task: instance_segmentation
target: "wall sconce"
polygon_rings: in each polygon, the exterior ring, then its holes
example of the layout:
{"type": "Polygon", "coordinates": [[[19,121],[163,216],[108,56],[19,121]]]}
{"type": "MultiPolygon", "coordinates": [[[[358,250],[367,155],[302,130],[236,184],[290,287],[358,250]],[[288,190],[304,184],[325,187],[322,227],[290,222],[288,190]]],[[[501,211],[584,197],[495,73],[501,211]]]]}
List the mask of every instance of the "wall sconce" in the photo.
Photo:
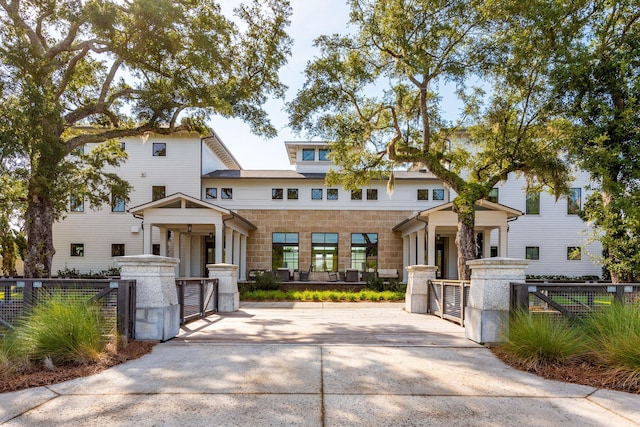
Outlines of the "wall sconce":
{"type": "Polygon", "coordinates": [[[210,232],[209,235],[209,239],[213,240],[214,236],[213,232],[210,232]]]}
{"type": "Polygon", "coordinates": [[[192,231],[192,224],[188,224],[187,227],[188,233],[191,233],[192,231]]]}

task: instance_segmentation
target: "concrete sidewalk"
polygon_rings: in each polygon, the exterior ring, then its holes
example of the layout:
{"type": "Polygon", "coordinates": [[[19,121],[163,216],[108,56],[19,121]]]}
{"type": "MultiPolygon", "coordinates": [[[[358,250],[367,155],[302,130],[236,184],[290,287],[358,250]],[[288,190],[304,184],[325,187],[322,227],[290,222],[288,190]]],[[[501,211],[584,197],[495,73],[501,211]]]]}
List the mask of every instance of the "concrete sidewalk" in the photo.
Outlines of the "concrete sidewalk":
{"type": "Polygon", "coordinates": [[[190,324],[173,340],[157,345],[151,354],[92,376],[51,386],[0,395],[0,424],[10,426],[175,426],[274,426],[293,425],[316,426],[521,426],[640,426],[640,396],[547,380],[512,369],[498,360],[485,348],[465,339],[463,328],[431,316],[405,313],[402,304],[382,303],[289,303],[253,304],[243,303],[238,313],[214,316],[190,324]]]}

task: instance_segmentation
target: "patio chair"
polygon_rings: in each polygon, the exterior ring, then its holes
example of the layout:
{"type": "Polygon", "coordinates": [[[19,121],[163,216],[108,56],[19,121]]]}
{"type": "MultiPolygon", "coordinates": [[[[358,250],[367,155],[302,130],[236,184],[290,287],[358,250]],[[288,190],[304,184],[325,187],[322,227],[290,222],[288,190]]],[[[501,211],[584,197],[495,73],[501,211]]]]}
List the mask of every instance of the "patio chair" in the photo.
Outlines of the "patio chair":
{"type": "Polygon", "coordinates": [[[333,271],[329,271],[328,274],[329,280],[330,282],[334,282],[338,281],[338,273],[333,271]]]}
{"type": "Polygon", "coordinates": [[[313,265],[311,263],[308,270],[309,271],[300,271],[300,281],[308,281],[310,273],[312,270],[313,265]]]}

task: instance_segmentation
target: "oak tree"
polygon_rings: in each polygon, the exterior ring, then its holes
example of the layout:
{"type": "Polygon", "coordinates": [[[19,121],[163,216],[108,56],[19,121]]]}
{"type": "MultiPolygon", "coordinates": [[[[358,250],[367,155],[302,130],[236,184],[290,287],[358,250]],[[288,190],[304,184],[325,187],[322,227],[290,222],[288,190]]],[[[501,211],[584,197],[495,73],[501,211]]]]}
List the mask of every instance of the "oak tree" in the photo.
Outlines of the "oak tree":
{"type": "Polygon", "coordinates": [[[204,122],[212,114],[243,118],[256,133],[272,136],[276,134],[262,106],[269,96],[283,97],[285,88],[276,74],[289,55],[291,42],[285,31],[292,11],[287,0],[256,0],[236,8],[236,21],[223,16],[219,5],[210,0],[87,0],[0,0],[0,143],[3,181],[13,179],[22,185],[12,194],[1,188],[3,197],[24,202],[24,228],[28,243],[24,275],[32,277],[49,277],[54,248],[52,240],[52,224],[68,210],[70,197],[83,197],[93,206],[108,202],[111,196],[126,198],[129,185],[113,173],[105,173],[105,166],[116,166],[126,158],[116,139],[153,133],[168,134],[183,131],[205,131],[204,122]],[[86,153],[81,149],[86,143],[104,143],[86,153]]]}

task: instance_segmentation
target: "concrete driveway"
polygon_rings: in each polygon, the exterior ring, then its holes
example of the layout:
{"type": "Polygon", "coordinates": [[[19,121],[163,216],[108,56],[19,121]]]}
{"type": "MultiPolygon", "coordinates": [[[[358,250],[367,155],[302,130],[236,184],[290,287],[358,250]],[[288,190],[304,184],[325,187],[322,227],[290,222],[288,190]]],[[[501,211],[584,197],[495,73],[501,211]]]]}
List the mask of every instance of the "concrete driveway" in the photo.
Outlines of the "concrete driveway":
{"type": "Polygon", "coordinates": [[[512,369],[498,360],[485,348],[465,339],[463,328],[431,316],[405,313],[402,303],[243,303],[238,313],[213,316],[187,325],[176,339],[156,345],[151,354],[92,376],[46,387],[0,395],[0,424],[10,426],[285,426],[516,426],[640,426],[640,396],[547,380],[512,369]]]}

